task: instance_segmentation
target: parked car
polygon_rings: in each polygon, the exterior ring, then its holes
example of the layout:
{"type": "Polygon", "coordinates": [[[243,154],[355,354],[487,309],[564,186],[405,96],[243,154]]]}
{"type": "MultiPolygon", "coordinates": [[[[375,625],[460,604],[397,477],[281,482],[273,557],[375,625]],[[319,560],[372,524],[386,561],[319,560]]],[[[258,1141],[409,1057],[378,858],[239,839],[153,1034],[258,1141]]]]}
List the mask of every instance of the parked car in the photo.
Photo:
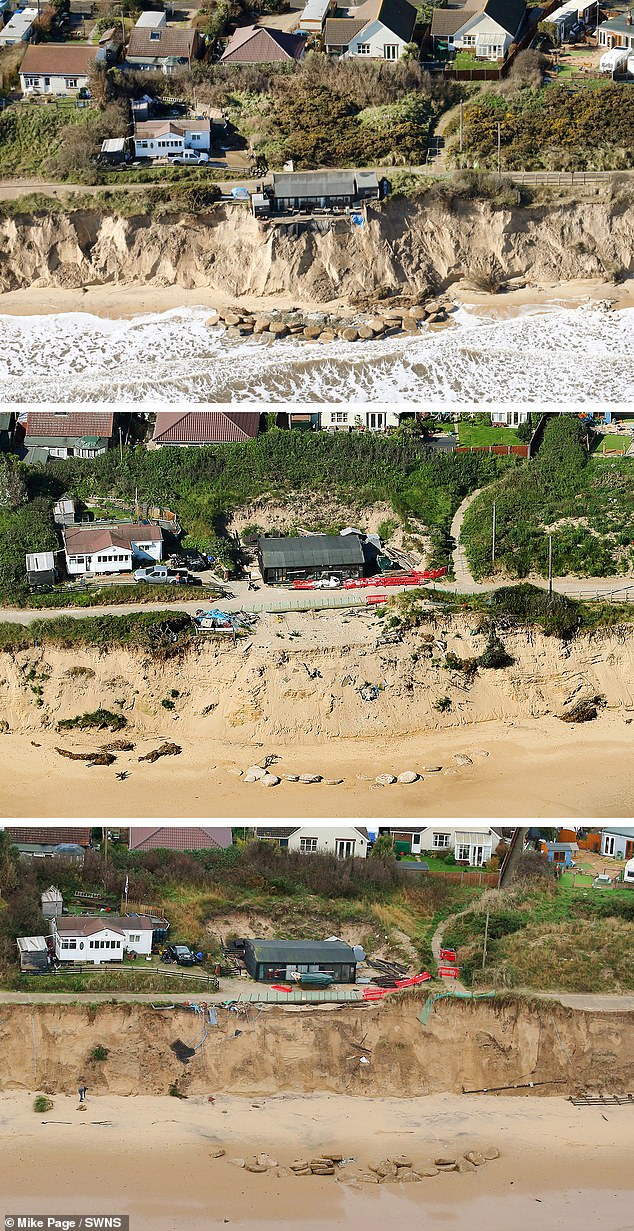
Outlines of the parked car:
{"type": "Polygon", "coordinates": [[[202,580],[191,575],[185,570],[173,570],[164,565],[135,569],[134,576],[135,581],[148,584],[185,585],[202,585],[202,580]]]}
{"type": "Polygon", "coordinates": [[[194,571],[202,571],[208,568],[208,562],[198,551],[186,551],[172,557],[170,561],[171,567],[177,569],[188,569],[194,571]]]}
{"type": "Polygon", "coordinates": [[[174,155],[168,155],[169,162],[178,165],[188,165],[205,164],[209,162],[209,156],[205,151],[183,150],[182,152],[174,155]]]}
{"type": "Polygon", "coordinates": [[[179,965],[190,966],[196,964],[196,959],[194,954],[188,946],[184,945],[169,945],[161,952],[161,961],[167,964],[174,963],[179,965]]]}

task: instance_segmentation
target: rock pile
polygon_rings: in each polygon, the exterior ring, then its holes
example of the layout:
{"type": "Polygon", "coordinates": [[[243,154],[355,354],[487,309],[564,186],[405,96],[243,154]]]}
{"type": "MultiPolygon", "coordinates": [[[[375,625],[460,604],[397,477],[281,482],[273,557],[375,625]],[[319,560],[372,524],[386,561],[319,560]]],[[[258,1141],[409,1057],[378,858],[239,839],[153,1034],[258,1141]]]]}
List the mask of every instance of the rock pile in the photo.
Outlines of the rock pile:
{"type": "MultiPolygon", "coordinates": [[[[501,1158],[498,1147],[489,1147],[481,1150],[469,1150],[461,1155],[440,1155],[432,1163],[418,1164],[408,1155],[392,1156],[367,1164],[366,1168],[355,1172],[340,1173],[355,1159],[346,1157],[341,1153],[327,1150],[313,1157],[304,1157],[293,1160],[288,1167],[280,1165],[277,1160],[262,1151],[251,1159],[231,1158],[226,1161],[255,1174],[262,1174],[273,1170],[277,1176],[335,1176],[353,1183],[374,1184],[419,1182],[446,1172],[475,1173],[488,1162],[501,1158]]],[[[222,1158],[226,1152],[220,1147],[215,1147],[210,1152],[210,1158],[222,1158]]]]}
{"type": "Polygon", "coordinates": [[[311,342],[328,343],[338,340],[350,343],[369,342],[396,335],[418,334],[423,323],[434,326],[447,323],[454,305],[444,300],[430,300],[425,303],[407,307],[391,308],[377,307],[373,314],[363,318],[324,313],[310,313],[295,309],[287,311],[273,311],[261,315],[236,308],[218,310],[206,321],[209,327],[223,326],[231,337],[241,338],[256,336],[265,341],[276,341],[291,337],[311,342]]]}

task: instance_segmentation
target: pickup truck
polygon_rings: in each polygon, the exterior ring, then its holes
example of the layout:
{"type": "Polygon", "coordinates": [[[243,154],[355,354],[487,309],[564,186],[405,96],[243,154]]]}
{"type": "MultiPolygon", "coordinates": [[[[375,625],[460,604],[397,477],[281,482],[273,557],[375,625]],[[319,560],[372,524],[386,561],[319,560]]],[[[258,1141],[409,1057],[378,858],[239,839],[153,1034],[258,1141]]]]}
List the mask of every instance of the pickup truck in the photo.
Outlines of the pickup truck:
{"type": "Polygon", "coordinates": [[[179,585],[201,585],[201,578],[195,578],[185,571],[173,571],[163,564],[137,569],[134,573],[134,581],[150,584],[179,585]]]}
{"type": "Polygon", "coordinates": [[[168,155],[169,162],[176,165],[180,165],[205,164],[209,162],[209,156],[205,151],[184,150],[178,154],[168,155]]]}

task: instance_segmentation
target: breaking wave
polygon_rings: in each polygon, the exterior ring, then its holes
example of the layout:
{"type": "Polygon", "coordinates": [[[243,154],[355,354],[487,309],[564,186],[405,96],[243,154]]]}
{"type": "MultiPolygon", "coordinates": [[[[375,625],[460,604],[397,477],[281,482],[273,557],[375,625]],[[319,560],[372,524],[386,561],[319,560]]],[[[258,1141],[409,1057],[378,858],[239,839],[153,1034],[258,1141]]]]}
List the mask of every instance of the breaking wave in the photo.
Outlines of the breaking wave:
{"type": "Polygon", "coordinates": [[[572,309],[555,305],[528,309],[513,318],[495,319],[459,308],[452,327],[438,332],[422,330],[419,337],[394,337],[369,344],[336,342],[324,345],[292,340],[271,344],[256,338],[235,339],[207,326],[208,307],[180,309],[115,321],[81,313],[24,317],[0,316],[0,383],[4,402],[300,402],[525,402],[622,404],[634,398],[634,310],[572,309]]]}

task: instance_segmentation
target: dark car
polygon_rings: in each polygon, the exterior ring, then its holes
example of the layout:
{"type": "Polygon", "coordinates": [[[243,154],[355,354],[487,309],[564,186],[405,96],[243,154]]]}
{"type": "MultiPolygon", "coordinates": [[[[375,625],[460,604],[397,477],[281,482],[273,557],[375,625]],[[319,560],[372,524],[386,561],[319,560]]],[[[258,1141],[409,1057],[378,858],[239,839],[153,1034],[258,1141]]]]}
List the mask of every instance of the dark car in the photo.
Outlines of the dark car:
{"type": "Polygon", "coordinates": [[[197,572],[206,570],[209,566],[207,560],[198,551],[185,551],[180,553],[172,558],[172,567],[177,568],[184,568],[197,572]]]}
{"type": "Polygon", "coordinates": [[[168,964],[173,962],[180,965],[190,966],[196,964],[196,959],[194,954],[188,946],[182,945],[169,945],[162,951],[161,960],[168,964]]]}

